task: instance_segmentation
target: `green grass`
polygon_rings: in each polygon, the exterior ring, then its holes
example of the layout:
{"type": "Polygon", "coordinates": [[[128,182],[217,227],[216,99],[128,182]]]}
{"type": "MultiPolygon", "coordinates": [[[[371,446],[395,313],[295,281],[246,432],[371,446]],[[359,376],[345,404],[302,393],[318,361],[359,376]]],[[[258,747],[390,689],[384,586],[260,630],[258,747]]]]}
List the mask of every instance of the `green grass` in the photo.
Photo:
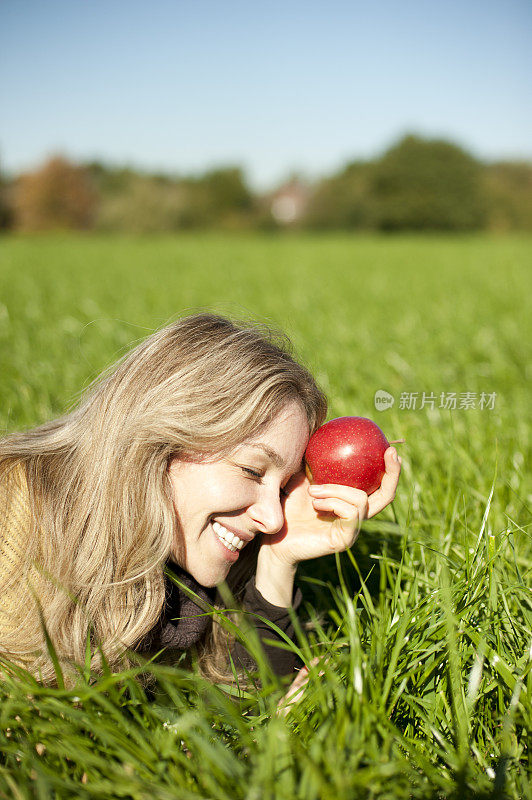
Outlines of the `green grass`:
{"type": "Polygon", "coordinates": [[[0,686],[0,797],[13,798],[252,798],[520,798],[531,797],[532,667],[530,413],[529,385],[532,378],[530,298],[532,241],[526,238],[197,236],[140,238],[62,236],[4,239],[0,244],[1,425],[4,432],[32,426],[64,412],[95,375],[135,342],[180,313],[205,308],[266,319],[284,328],[330,398],[330,417],[354,413],[375,419],[390,439],[405,438],[401,483],[394,505],[366,525],[352,552],[301,564],[297,580],[304,594],[298,643],[307,660],[324,656],[312,671],[302,699],[283,718],[273,713],[284,688],[273,678],[256,691],[232,697],[177,665],[153,664],[154,688],[144,691],[134,671],[92,680],[85,669],[75,690],[44,688],[19,673],[0,686]],[[496,393],[495,408],[445,410],[438,406],[441,392],[496,393]],[[400,408],[401,392],[434,393],[436,408],[400,408]],[[374,392],[382,387],[397,398],[393,408],[380,412],[374,408],[374,392]]]}

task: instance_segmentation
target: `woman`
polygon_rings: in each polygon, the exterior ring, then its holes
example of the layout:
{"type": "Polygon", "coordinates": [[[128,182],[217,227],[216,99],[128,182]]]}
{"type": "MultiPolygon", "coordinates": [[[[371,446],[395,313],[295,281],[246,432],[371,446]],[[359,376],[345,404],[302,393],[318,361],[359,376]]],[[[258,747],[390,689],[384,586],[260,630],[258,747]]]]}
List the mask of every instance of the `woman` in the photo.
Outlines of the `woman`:
{"type": "MultiPolygon", "coordinates": [[[[311,487],[300,468],[309,436],[325,420],[327,402],[308,371],[290,356],[290,341],[257,324],[241,324],[207,313],[188,316],[150,336],[91,386],[85,398],[70,414],[30,431],[9,435],[0,446],[0,651],[48,683],[54,683],[55,671],[43,637],[43,620],[64,668],[84,662],[87,640],[99,644],[114,670],[130,665],[126,650],[148,652],[166,647],[198,654],[200,671],[211,680],[231,679],[229,652],[242,676],[254,663],[242,645],[228,639],[222,627],[202,612],[203,600],[223,607],[216,587],[225,581],[245,609],[264,616],[293,637],[288,607],[297,608],[302,594],[294,591],[294,577],[299,561],[341,551],[354,544],[362,520],[379,512],[394,498],[400,471],[393,447],[385,453],[386,471],[381,488],[368,499],[364,492],[341,486],[311,487]],[[201,599],[197,605],[187,591],[165,578],[165,567],[172,567],[179,581],[201,599]]],[[[264,646],[273,668],[279,675],[293,671],[296,659],[284,649],[264,646]]],[[[272,628],[256,623],[260,637],[272,638],[272,628]]],[[[96,671],[102,666],[98,649],[94,648],[91,665],[96,671]]]]}

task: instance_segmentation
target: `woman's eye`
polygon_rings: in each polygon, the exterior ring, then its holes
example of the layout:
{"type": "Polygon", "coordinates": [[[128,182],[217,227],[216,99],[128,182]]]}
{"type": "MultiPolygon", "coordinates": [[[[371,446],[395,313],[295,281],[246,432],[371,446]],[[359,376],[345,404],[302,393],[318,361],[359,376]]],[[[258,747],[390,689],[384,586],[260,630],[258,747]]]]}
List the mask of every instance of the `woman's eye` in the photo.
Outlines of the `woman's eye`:
{"type": "MultiPolygon", "coordinates": [[[[241,469],[248,475],[259,482],[262,482],[264,475],[263,473],[257,471],[247,467],[242,466],[241,469]]],[[[288,493],[286,491],[284,487],[280,487],[280,497],[286,497],[288,493]]]]}
{"type": "Polygon", "coordinates": [[[243,471],[254,478],[258,479],[262,479],[263,475],[260,473],[250,468],[244,467],[242,467],[243,471]]]}

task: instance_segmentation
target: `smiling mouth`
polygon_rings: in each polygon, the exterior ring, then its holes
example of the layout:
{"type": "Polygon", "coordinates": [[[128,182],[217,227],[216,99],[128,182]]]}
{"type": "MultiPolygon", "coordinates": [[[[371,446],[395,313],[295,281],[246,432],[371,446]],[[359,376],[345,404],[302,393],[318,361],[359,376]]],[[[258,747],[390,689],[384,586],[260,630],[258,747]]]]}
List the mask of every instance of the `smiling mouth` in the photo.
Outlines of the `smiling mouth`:
{"type": "Polygon", "coordinates": [[[246,543],[236,535],[229,531],[218,522],[214,521],[212,524],[212,528],[218,537],[222,542],[231,552],[235,552],[237,550],[241,550],[246,543]]]}

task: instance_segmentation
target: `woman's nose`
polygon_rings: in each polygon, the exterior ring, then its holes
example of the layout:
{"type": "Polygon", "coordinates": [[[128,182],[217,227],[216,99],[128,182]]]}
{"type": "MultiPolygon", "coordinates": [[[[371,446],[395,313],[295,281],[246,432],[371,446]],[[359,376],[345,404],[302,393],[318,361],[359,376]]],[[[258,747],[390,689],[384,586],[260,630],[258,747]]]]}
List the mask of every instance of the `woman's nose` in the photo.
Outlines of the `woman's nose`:
{"type": "Polygon", "coordinates": [[[283,509],[281,504],[280,491],[272,488],[263,486],[259,498],[251,507],[249,512],[252,519],[259,527],[262,532],[270,534],[277,533],[282,527],[284,523],[284,516],[283,509]]]}

